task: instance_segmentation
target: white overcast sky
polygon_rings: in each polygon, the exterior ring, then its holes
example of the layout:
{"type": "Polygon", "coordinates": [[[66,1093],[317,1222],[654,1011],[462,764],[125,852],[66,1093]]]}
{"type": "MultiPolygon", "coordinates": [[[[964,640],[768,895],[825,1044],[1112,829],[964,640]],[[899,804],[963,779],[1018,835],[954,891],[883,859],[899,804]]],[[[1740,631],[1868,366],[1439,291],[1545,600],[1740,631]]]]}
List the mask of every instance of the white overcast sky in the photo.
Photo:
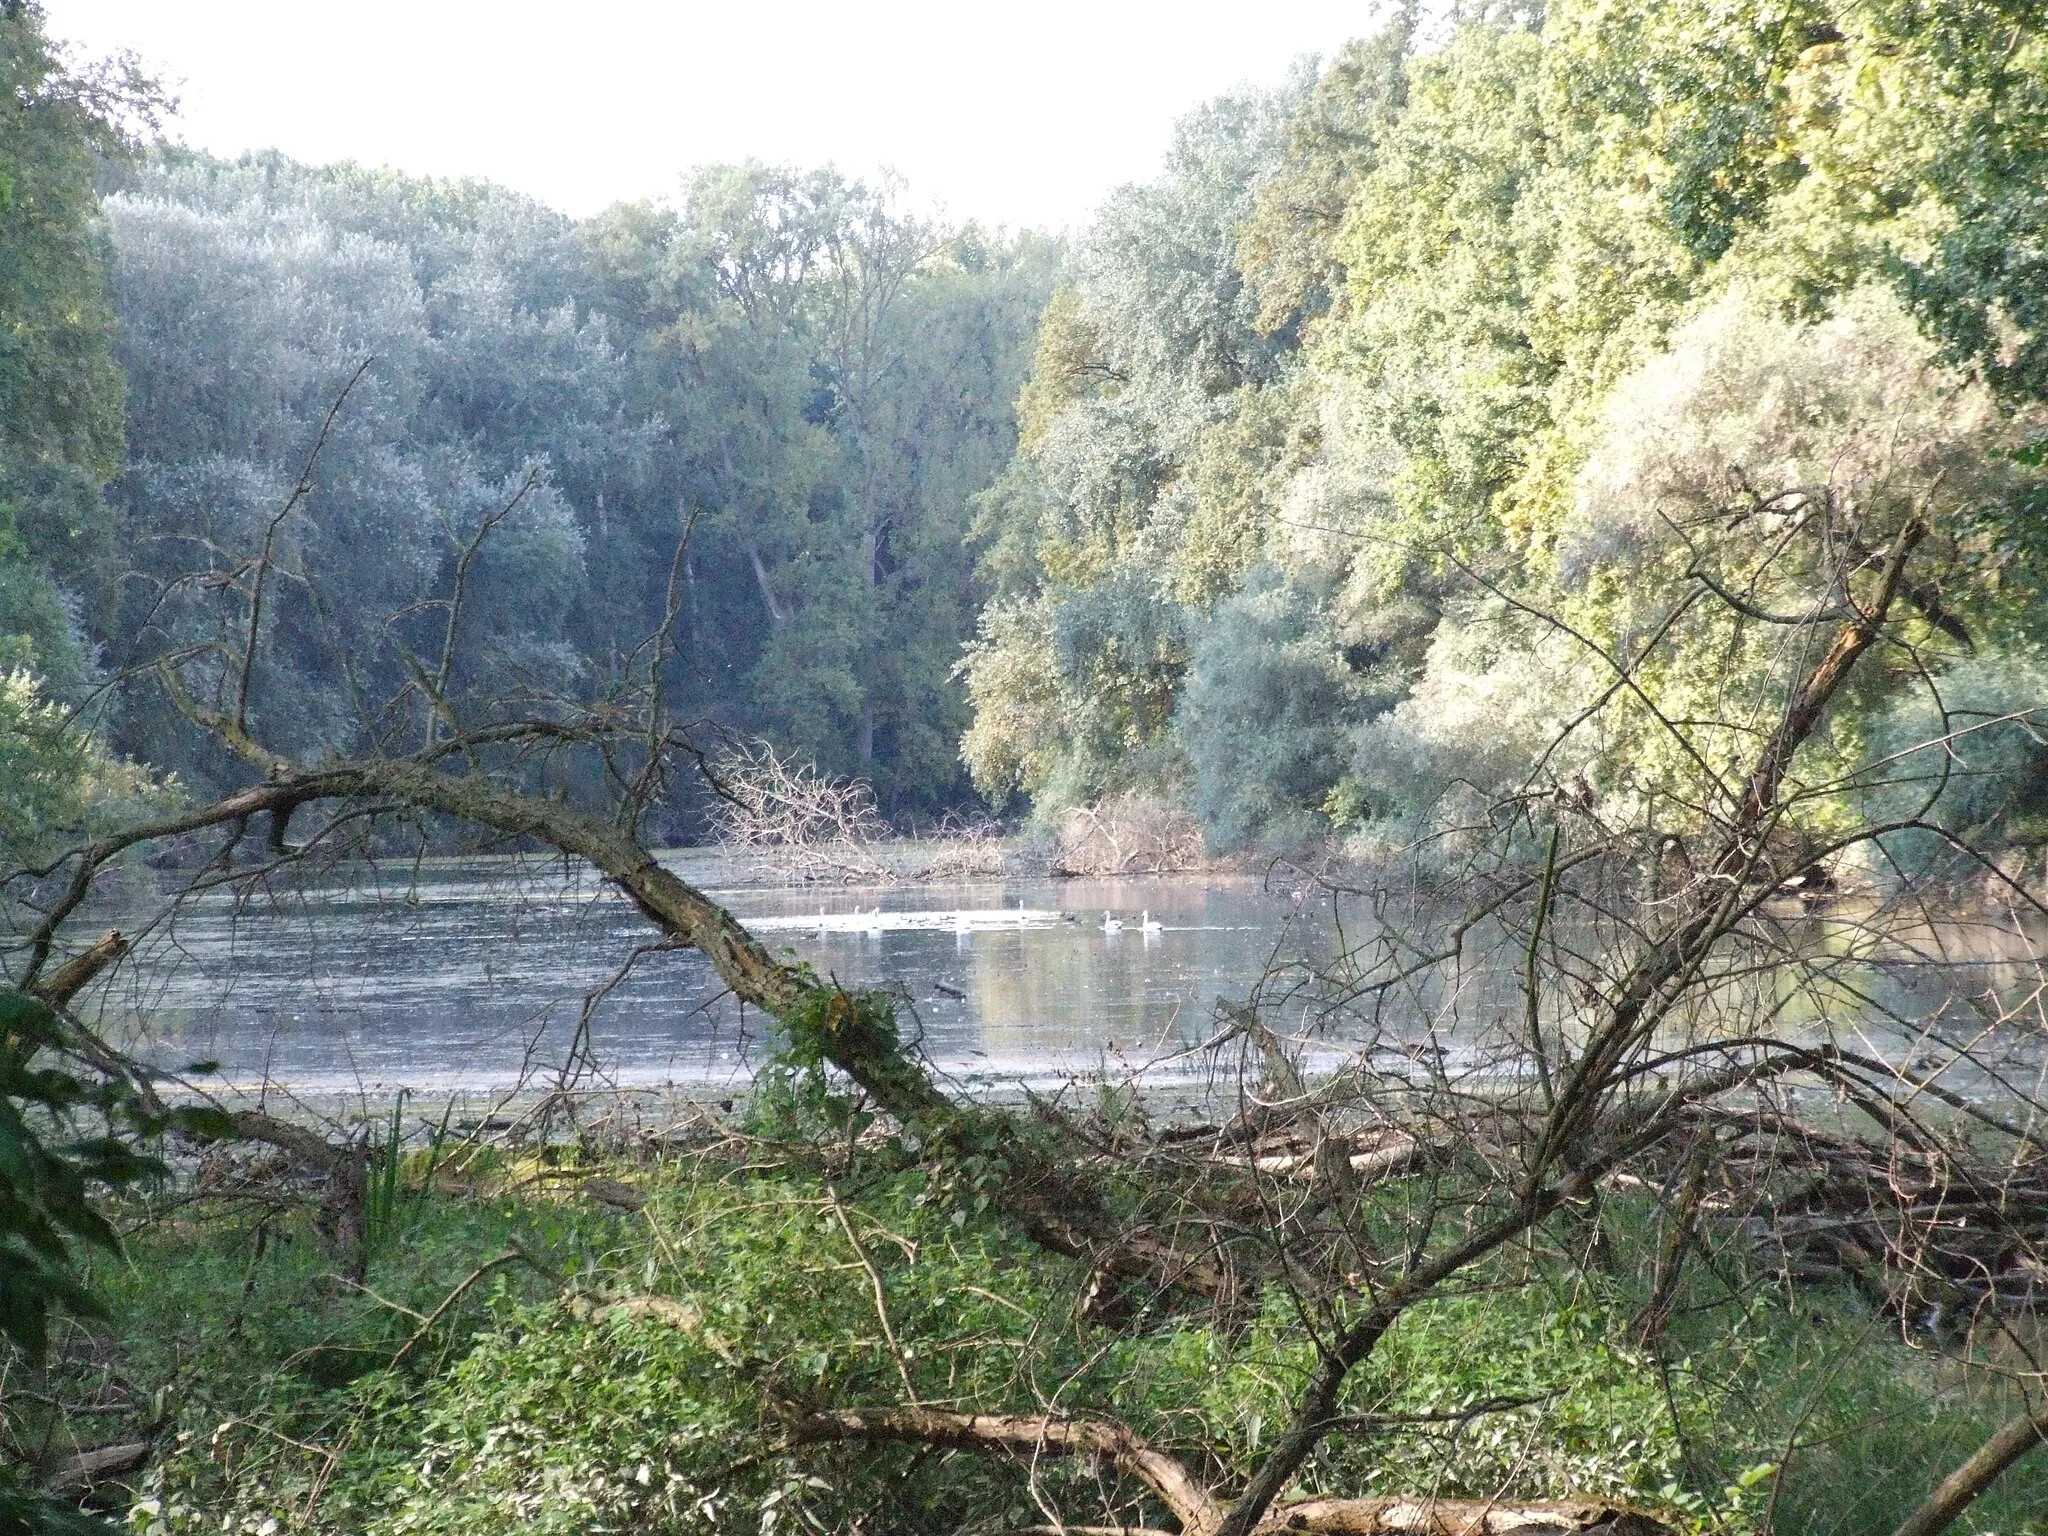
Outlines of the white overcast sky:
{"type": "Polygon", "coordinates": [[[1200,101],[1244,83],[1276,84],[1302,53],[1328,54],[1373,25],[1375,0],[1181,0],[1061,0],[985,5],[899,0],[703,4],[693,0],[347,0],[44,0],[50,33],[96,54],[130,48],[166,77],[182,100],[173,135],[222,155],[271,146],[309,162],[349,159],[430,175],[485,175],[581,216],[618,199],[671,196],[689,165],[747,157],[809,165],[830,161],[855,174],[890,165],[907,179],[916,201],[1009,227],[1079,225],[1112,187],[1154,174],[1176,117],[1200,101]]]}

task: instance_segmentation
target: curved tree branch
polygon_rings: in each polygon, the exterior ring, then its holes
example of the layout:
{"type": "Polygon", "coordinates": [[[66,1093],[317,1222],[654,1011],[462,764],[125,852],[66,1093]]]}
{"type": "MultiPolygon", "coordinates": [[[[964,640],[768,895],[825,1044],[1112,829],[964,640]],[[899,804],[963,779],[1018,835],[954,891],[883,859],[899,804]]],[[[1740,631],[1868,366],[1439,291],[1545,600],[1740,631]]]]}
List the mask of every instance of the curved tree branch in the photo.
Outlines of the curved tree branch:
{"type": "Polygon", "coordinates": [[[796,1425],[791,1438],[798,1443],[842,1440],[899,1441],[963,1450],[1002,1452],[1024,1456],[1085,1456],[1100,1460],[1144,1483],[1179,1522],[1183,1536],[1210,1536],[1222,1519],[1222,1510],[1207,1490],[1178,1459],[1154,1448],[1123,1425],[1104,1420],[1068,1419],[1052,1415],[1022,1416],[956,1413],[924,1407],[845,1408],[810,1416],[796,1425]]]}
{"type": "Polygon", "coordinates": [[[2002,1426],[1966,1462],[1940,1484],[1929,1498],[1894,1531],[1894,1536],[1931,1536],[1947,1527],[1999,1477],[2032,1449],[2048,1440],[2048,1411],[2024,1413],[2002,1426]]]}

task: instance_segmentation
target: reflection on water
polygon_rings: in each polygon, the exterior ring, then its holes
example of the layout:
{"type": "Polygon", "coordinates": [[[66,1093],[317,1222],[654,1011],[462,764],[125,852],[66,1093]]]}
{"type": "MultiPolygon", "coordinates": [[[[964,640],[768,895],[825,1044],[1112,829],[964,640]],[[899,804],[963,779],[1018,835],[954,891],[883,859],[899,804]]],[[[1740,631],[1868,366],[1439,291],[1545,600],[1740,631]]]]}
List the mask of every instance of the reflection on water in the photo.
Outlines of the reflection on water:
{"type": "MultiPolygon", "coordinates": [[[[654,931],[603,881],[554,861],[495,859],[359,868],[232,899],[223,893],[185,904],[146,937],[105,1021],[167,1067],[216,1060],[230,1084],[274,1083],[310,1095],[502,1089],[561,1062],[585,1021],[604,1084],[708,1090],[742,1082],[762,1055],[762,1018],[727,995],[696,952],[659,947],[654,931]]],[[[676,872],[755,924],[763,941],[846,986],[897,989],[905,1026],[939,1070],[965,1080],[1043,1083],[1103,1069],[1165,1077],[1204,1069],[1185,1049],[1215,1033],[1217,998],[1244,999],[1258,984],[1283,1029],[1323,1016],[1307,990],[1289,1001],[1288,965],[1325,969],[1334,949],[1333,912],[1250,881],[1199,878],[970,884],[824,892],[750,886],[715,853],[667,855],[676,872]],[[1122,919],[1122,931],[1104,932],[1105,912],[1122,919]]],[[[2039,1027],[1998,1027],[1984,999],[2027,995],[2032,967],[2015,967],[2015,933],[1989,923],[1921,934],[1926,962],[1847,966],[1839,977],[1797,987],[1765,967],[1730,985],[1756,993],[1746,1014],[1771,1007],[1780,1034],[1824,1035],[1870,1054],[1910,1060],[1927,1020],[1986,1046],[1985,1063],[2017,1080],[2041,1072],[2039,1027]]],[[[1384,1028],[1382,1046],[1484,1057],[1474,1022],[1520,1016],[1520,964],[1458,967],[1346,1013],[1347,1039],[1384,1028]]],[[[133,930],[154,908],[154,890],[134,890],[104,918],[133,930]]],[[[1343,913],[1351,943],[1371,930],[1359,913],[1343,913]]],[[[1973,1070],[1957,1089],[1999,1091],[1973,1070]]],[[[1727,1003],[1726,989],[1705,999],[1703,1016],[1727,1003]]]]}
{"type": "MultiPolygon", "coordinates": [[[[142,946],[117,1005],[151,1057],[171,1067],[211,1059],[233,1084],[280,1083],[302,1093],[492,1088],[560,1061],[586,1010],[602,1079],[620,1086],[715,1086],[743,1079],[762,1047],[760,1014],[739,1008],[696,952],[649,948],[658,935],[602,881],[556,864],[476,859],[414,871],[404,864],[268,891],[261,900],[191,902],[142,946]]],[[[1123,1062],[1154,1061],[1207,1034],[1218,994],[1241,998],[1257,980],[1279,940],[1316,950],[1319,924],[1253,881],[1026,882],[822,892],[732,885],[735,871],[710,854],[680,853],[667,862],[742,918],[762,920],[761,939],[847,986],[899,988],[905,1025],[939,1069],[963,1077],[1042,1080],[1123,1062]],[[1126,921],[1122,932],[1102,931],[1105,910],[1126,921]],[[1146,910],[1160,931],[1140,931],[1146,910]]]]}

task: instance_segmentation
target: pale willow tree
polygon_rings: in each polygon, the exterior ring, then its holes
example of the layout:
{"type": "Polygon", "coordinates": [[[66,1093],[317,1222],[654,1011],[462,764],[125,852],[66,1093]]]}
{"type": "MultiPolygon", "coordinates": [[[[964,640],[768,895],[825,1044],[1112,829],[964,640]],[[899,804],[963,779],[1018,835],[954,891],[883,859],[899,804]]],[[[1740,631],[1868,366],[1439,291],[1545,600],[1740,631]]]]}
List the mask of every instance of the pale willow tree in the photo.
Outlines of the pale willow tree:
{"type": "MultiPolygon", "coordinates": [[[[341,183],[290,165],[159,164],[104,206],[120,350],[133,408],[126,467],[112,491],[125,562],[119,610],[103,640],[111,666],[130,669],[222,638],[198,590],[211,580],[246,578],[245,551],[268,548],[277,577],[261,609],[267,639],[250,679],[249,702],[279,736],[306,750],[344,750],[364,728],[359,704],[411,674],[392,638],[433,666],[442,613],[411,607],[456,566],[480,522],[508,509],[464,576],[480,650],[452,687],[560,688],[585,665],[577,644],[586,534],[567,488],[598,450],[577,445],[616,410],[621,368],[596,326],[577,328],[568,314],[532,314],[507,294],[504,252],[474,252],[473,268],[422,285],[430,244],[348,226],[366,220],[342,206],[341,183]]],[[[116,745],[208,787],[227,769],[217,757],[179,758],[169,711],[151,689],[127,688],[116,745]]],[[[357,189],[387,217],[400,188],[357,189]]],[[[635,434],[616,422],[611,449],[623,453],[635,434]]]]}
{"type": "Polygon", "coordinates": [[[1788,680],[1818,664],[1827,621],[1848,611],[1847,581],[1882,564],[1903,537],[1922,541],[1903,594],[1911,615],[1885,656],[1823,721],[1800,767],[1806,783],[1787,820],[1816,831],[1838,819],[1843,803],[1831,787],[1867,755],[1865,721],[1904,691],[1928,689],[1979,645],[2001,551],[1999,520],[2040,478],[2019,450],[2039,421],[2003,410],[1979,380],[1946,367],[1889,291],[1857,289],[1821,321],[1787,320],[1737,287],[1673,332],[1669,347],[1618,382],[1599,413],[1570,516],[1555,543],[1531,553],[1536,575],[1509,582],[1472,570],[1483,590],[1438,634],[1413,696],[1362,733],[1360,771],[1371,780],[1470,785],[1480,792],[1576,785],[1609,823],[1674,833],[1727,815],[1737,767],[1772,726],[1788,680]]]}

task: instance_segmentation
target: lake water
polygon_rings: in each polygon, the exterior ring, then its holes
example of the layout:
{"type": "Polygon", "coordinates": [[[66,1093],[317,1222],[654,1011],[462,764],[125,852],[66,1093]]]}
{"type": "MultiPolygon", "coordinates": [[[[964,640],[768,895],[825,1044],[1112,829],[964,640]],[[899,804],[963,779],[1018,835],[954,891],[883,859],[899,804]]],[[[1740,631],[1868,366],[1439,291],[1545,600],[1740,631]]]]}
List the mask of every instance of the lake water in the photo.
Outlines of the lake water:
{"type": "MultiPolygon", "coordinates": [[[[718,1089],[743,1082],[761,1055],[761,1015],[738,1007],[695,951],[651,949],[655,931],[602,881],[555,864],[501,859],[363,868],[237,901],[220,894],[190,902],[143,942],[112,1005],[139,1024],[143,1049],[167,1067],[214,1060],[232,1085],[277,1084],[308,1095],[496,1090],[560,1063],[585,1020],[599,1083],[624,1088],[718,1089]]],[[[1212,1032],[1216,997],[1243,998],[1278,950],[1294,955],[1326,948],[1327,919],[1253,879],[1018,882],[817,890],[742,883],[738,867],[714,855],[685,852],[664,861],[756,929],[764,942],[850,987],[890,987],[902,994],[904,1022],[935,1066],[958,1078],[1042,1081],[1129,1065],[1171,1071],[1170,1057],[1212,1032]],[[1103,913],[1118,913],[1125,929],[1105,934],[1103,913]],[[1146,910],[1159,931],[1139,930],[1146,910]]]]}
{"type": "MultiPolygon", "coordinates": [[[[167,1068],[216,1061],[225,1082],[246,1091],[270,1084],[308,1098],[485,1095],[548,1081],[586,1032],[593,1069],[583,1085],[716,1096],[741,1087],[762,1058],[764,1019],[734,1002],[695,951],[654,948],[655,932],[604,881],[555,861],[497,858],[357,866],[234,898],[223,891],[183,903],[152,929],[106,1001],[108,1027],[167,1068]]],[[[1371,927],[1364,915],[1251,878],[1023,881],[819,890],[766,885],[718,854],[685,850],[664,861],[751,925],[765,942],[850,987],[896,989],[905,1026],[938,1071],[969,1084],[1046,1085],[1088,1074],[1198,1080],[1210,1064],[1191,1049],[1217,1032],[1217,999],[1242,1000],[1262,985],[1270,1019],[1284,1029],[1315,1017],[1325,1047],[1339,1046],[1305,994],[1288,1001],[1288,967],[1322,968],[1338,950],[1337,923],[1353,943],[1371,927]],[[1117,913],[1123,930],[1104,932],[1103,913],[1117,913]]],[[[1986,1037],[1980,994],[2013,978],[2016,935],[1992,924],[1948,937],[1944,962],[1859,970],[1857,984],[1879,1007],[1795,999],[1779,1016],[1787,1031],[1825,1031],[1855,1047],[1904,1059],[1920,1048],[1915,1021],[1942,1020],[1949,1034],[1975,1036],[2014,1082],[2038,1087],[2042,1031],[2027,1024],[1986,1037]]],[[[1519,1015],[1516,967],[1473,967],[1347,1026],[1350,1041],[1411,1046],[1442,1018],[1519,1015]]],[[[138,871],[135,885],[103,916],[134,931],[157,909],[151,876],[138,871]]],[[[1999,1091],[1973,1071],[1963,1089],[1999,1091]]]]}

